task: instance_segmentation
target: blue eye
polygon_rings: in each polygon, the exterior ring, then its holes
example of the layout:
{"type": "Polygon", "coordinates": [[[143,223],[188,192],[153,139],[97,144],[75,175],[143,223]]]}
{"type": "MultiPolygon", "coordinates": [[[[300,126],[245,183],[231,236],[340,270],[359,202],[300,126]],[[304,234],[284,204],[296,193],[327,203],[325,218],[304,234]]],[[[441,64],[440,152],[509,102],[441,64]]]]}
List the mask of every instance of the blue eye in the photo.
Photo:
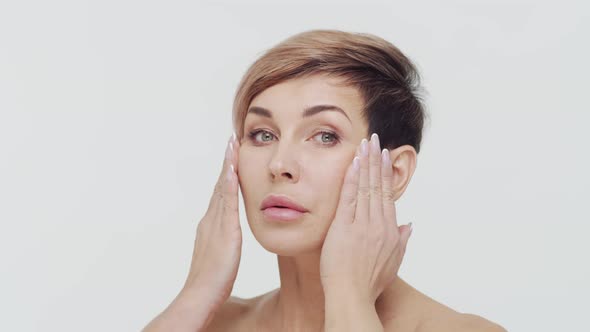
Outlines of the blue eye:
{"type": "Polygon", "coordinates": [[[255,130],[249,133],[249,135],[250,139],[256,142],[261,142],[256,139],[256,136],[257,138],[258,134],[262,134],[261,137],[263,138],[262,141],[263,142],[267,142],[272,140],[272,138],[274,135],[268,131],[264,130],[255,130]],[[271,138],[267,140],[265,138],[271,138]]]}
{"type": "Polygon", "coordinates": [[[319,136],[321,137],[320,142],[323,144],[329,143],[326,145],[329,145],[337,143],[339,138],[338,137],[336,134],[328,131],[322,131],[317,134],[313,137],[319,136]]]}
{"type": "MultiPolygon", "coordinates": [[[[322,145],[329,146],[335,145],[340,141],[340,137],[336,133],[324,130],[319,132],[312,137],[320,137],[320,140],[314,140],[322,145]]],[[[272,141],[275,135],[266,130],[260,129],[258,130],[254,130],[249,132],[248,136],[250,140],[257,144],[259,144],[272,141]]]]}

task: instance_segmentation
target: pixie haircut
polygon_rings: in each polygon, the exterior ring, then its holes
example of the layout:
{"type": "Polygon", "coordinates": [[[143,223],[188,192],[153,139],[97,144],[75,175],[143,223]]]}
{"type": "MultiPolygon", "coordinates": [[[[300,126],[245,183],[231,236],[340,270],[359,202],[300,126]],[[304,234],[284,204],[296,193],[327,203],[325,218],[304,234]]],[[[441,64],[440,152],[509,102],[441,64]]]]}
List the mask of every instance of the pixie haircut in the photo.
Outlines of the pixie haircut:
{"type": "Polygon", "coordinates": [[[251,101],[259,94],[269,87],[288,80],[319,74],[324,74],[341,78],[345,86],[351,86],[358,90],[363,100],[362,117],[367,121],[369,133],[377,133],[383,148],[394,149],[403,145],[411,145],[419,153],[423,127],[426,115],[420,94],[424,91],[420,86],[420,77],[413,63],[396,47],[387,41],[372,34],[347,32],[335,30],[311,30],[291,36],[268,50],[250,66],[244,75],[237,89],[233,106],[233,119],[237,135],[243,138],[243,125],[251,101]]]}

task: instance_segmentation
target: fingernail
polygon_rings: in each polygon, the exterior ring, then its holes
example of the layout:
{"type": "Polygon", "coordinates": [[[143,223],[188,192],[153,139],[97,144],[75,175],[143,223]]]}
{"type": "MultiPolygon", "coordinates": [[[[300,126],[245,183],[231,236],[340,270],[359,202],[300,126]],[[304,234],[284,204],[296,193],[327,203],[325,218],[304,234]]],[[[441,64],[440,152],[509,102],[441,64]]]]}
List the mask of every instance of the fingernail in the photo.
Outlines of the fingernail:
{"type": "Polygon", "coordinates": [[[371,143],[374,149],[374,151],[379,151],[380,147],[379,139],[377,134],[375,133],[373,133],[371,137],[371,143]]]}
{"type": "Polygon", "coordinates": [[[390,156],[389,157],[389,152],[387,149],[383,149],[382,152],[382,162],[383,166],[387,167],[391,165],[390,156]]]}
{"type": "Polygon", "coordinates": [[[231,175],[234,171],[234,169],[233,164],[230,164],[230,168],[229,166],[226,173],[226,177],[229,181],[231,179],[231,175]]]}
{"type": "Polygon", "coordinates": [[[367,148],[368,142],[366,138],[363,138],[361,142],[361,155],[363,156],[367,156],[368,153],[367,148]]]}
{"type": "Polygon", "coordinates": [[[236,142],[237,138],[237,136],[235,132],[235,130],[232,134],[232,141],[235,142],[236,142]]]}
{"type": "Polygon", "coordinates": [[[355,158],[354,156],[353,163],[353,168],[355,171],[359,169],[359,159],[357,155],[355,158]]]}
{"type": "Polygon", "coordinates": [[[410,234],[413,230],[413,222],[411,222],[408,224],[410,230],[410,234]]]}

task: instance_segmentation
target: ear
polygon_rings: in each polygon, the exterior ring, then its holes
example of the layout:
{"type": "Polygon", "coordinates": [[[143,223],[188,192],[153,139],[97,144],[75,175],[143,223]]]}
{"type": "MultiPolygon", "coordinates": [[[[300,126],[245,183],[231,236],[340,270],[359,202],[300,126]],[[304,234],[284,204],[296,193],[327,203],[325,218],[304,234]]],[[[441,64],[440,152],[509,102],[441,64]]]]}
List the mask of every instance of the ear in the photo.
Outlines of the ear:
{"type": "Polygon", "coordinates": [[[409,183],[414,173],[417,163],[417,154],[414,148],[409,145],[404,145],[390,151],[390,157],[392,162],[393,172],[393,186],[392,191],[394,194],[394,200],[397,201],[401,197],[409,183]]]}

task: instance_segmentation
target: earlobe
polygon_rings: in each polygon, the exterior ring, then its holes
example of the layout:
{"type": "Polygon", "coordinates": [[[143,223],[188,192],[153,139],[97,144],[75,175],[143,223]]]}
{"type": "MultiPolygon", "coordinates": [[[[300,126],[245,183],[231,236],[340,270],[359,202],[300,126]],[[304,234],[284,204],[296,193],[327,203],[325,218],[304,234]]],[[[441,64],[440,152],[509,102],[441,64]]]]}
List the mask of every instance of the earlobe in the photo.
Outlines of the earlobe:
{"type": "Polygon", "coordinates": [[[409,145],[404,145],[390,151],[390,157],[392,161],[393,173],[393,186],[392,190],[395,194],[394,199],[396,201],[403,195],[414,173],[417,162],[417,154],[414,148],[409,145]]]}

